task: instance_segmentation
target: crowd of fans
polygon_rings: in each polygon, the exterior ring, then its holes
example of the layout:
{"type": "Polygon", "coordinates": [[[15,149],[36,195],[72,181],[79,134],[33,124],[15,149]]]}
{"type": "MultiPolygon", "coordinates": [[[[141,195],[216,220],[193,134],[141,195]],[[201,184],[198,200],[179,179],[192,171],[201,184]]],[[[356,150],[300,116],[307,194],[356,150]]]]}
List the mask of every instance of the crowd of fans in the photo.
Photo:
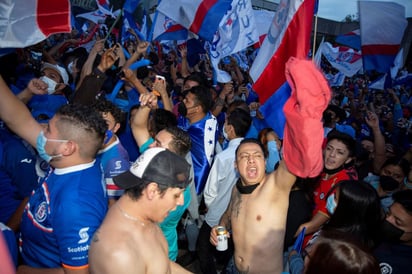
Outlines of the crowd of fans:
{"type": "MultiPolygon", "coordinates": [[[[0,175],[2,187],[0,193],[0,221],[4,236],[9,239],[9,252],[20,272],[29,268],[69,268],[86,266],[88,249],[93,233],[103,220],[107,208],[116,205],[124,190],[116,184],[114,178],[132,167],[135,160],[150,147],[163,147],[186,158],[191,166],[191,182],[184,192],[184,202],[165,220],[158,220],[168,243],[170,259],[185,268],[198,259],[201,273],[230,273],[230,260],[236,248],[229,237],[229,250],[218,252],[209,239],[212,230],[218,225],[230,201],[233,187],[237,184],[239,176],[234,164],[237,148],[244,138],[255,138],[262,144],[267,175],[277,169],[283,158],[282,134],[273,130],[276,121],[267,121],[259,110],[259,97],[253,90],[248,70],[233,57],[225,59],[220,66],[233,77],[230,83],[214,83],[212,68],[206,53],[197,54],[189,63],[187,44],[165,49],[161,45],[140,41],[136,35],[121,43],[109,43],[96,37],[84,44],[78,43],[83,39],[71,34],[57,34],[40,43],[2,56],[0,72],[5,83],[19,100],[25,104],[31,115],[42,127],[14,125],[22,120],[19,113],[12,117],[3,108],[0,135],[0,175]],[[38,186],[45,180],[61,180],[50,175],[51,170],[60,175],[69,172],[64,170],[82,162],[69,162],[71,139],[82,144],[77,159],[95,158],[102,169],[108,203],[104,206],[98,192],[80,186],[92,183],[91,176],[100,176],[97,168],[70,188],[50,189],[51,197],[42,208],[32,200],[39,196],[38,186]],[[47,224],[37,221],[51,212],[49,206],[67,220],[82,214],[83,223],[73,222],[73,229],[69,229],[71,220],[64,221],[55,216],[47,224]],[[53,191],[63,191],[73,198],[69,203],[77,203],[78,212],[59,205],[63,198],[53,191]],[[178,257],[178,245],[186,245],[187,252],[178,257]],[[62,127],[53,118],[56,114],[64,122],[62,127]],[[39,152],[39,139],[48,142],[39,152]],[[83,253],[76,253],[73,240],[78,248],[84,248],[83,253]],[[47,237],[33,230],[52,232],[47,237]],[[54,135],[55,126],[65,134],[54,135]],[[73,252],[84,257],[73,260],[73,252]],[[18,253],[16,239],[20,239],[20,249],[18,253]],[[84,138],[96,138],[91,143],[84,138]],[[79,117],[87,112],[90,117],[79,117]]],[[[323,171],[314,178],[297,178],[290,192],[284,244],[284,271],[292,273],[339,273],[379,273],[379,264],[382,273],[409,273],[412,253],[412,110],[411,83],[406,82],[383,90],[375,90],[368,87],[376,75],[356,74],[339,87],[333,87],[331,100],[322,117],[324,132],[323,147],[323,171]],[[304,235],[301,248],[294,244],[300,234],[304,235]]],[[[321,69],[327,73],[333,69],[324,62],[321,69]]],[[[409,70],[405,67],[398,74],[407,75],[409,70]]],[[[70,175],[63,183],[72,184],[70,175]]]]}

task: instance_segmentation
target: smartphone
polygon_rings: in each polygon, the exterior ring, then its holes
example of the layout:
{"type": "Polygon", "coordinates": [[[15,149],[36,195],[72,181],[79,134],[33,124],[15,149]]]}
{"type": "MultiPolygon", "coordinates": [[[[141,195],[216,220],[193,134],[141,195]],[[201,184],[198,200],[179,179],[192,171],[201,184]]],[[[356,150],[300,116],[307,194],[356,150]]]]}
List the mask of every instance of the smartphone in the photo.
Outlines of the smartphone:
{"type": "Polygon", "coordinates": [[[161,81],[165,82],[166,81],[165,77],[160,75],[156,75],[155,77],[157,78],[155,79],[161,81]]]}
{"type": "MultiPolygon", "coordinates": [[[[164,84],[166,80],[164,76],[158,75],[155,76],[155,81],[162,81],[164,84]]],[[[155,95],[159,97],[161,96],[160,92],[156,90],[152,90],[152,91],[155,95]]]]}

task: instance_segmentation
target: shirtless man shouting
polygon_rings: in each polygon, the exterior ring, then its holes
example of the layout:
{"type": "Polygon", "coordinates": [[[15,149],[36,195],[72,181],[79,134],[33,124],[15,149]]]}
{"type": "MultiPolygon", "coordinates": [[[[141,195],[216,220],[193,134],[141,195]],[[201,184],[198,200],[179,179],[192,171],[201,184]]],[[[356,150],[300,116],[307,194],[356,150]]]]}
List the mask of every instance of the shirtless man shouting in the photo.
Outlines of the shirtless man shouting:
{"type": "MultiPolygon", "coordinates": [[[[244,139],[238,147],[236,153],[235,166],[241,176],[233,189],[230,203],[218,224],[226,227],[233,239],[234,249],[233,264],[229,263],[230,273],[281,273],[283,268],[282,257],[290,190],[297,176],[304,177],[315,177],[322,171],[322,152],[323,130],[321,120],[322,113],[330,99],[330,90],[326,81],[321,73],[317,70],[312,62],[291,58],[286,65],[286,77],[292,89],[292,93],[284,108],[286,123],[284,134],[284,159],[276,170],[270,174],[265,175],[265,157],[262,146],[256,139],[244,139]]],[[[217,238],[216,229],[212,229],[210,239],[211,244],[217,245],[217,238]]]]}

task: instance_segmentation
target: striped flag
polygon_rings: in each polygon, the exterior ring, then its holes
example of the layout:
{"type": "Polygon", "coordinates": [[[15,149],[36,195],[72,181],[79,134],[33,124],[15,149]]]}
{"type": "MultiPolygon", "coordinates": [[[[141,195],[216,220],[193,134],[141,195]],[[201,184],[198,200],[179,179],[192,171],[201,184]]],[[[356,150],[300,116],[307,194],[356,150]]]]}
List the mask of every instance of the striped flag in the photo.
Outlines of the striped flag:
{"type": "Polygon", "coordinates": [[[396,3],[390,2],[366,1],[359,1],[359,7],[362,51],[364,71],[370,71],[375,70],[378,72],[385,73],[389,72],[390,67],[393,63],[395,57],[399,51],[404,32],[407,25],[407,21],[405,18],[405,7],[396,3]]]}
{"type": "Polygon", "coordinates": [[[222,19],[226,12],[231,6],[232,0],[181,0],[177,1],[173,0],[164,0],[160,2],[157,10],[165,15],[177,23],[208,41],[211,41],[222,19]]]}
{"type": "Polygon", "coordinates": [[[361,48],[360,29],[357,29],[345,34],[339,35],[336,37],[335,42],[349,47],[356,50],[360,50],[361,48]]]}
{"type": "Polygon", "coordinates": [[[281,0],[267,35],[251,68],[250,74],[254,82],[253,88],[258,93],[260,101],[262,104],[286,81],[285,72],[285,65],[288,59],[293,56],[302,59],[306,58],[310,48],[310,39],[315,2],[314,0],[281,0]]]}
{"type": "Polygon", "coordinates": [[[354,50],[354,49],[341,46],[334,47],[328,42],[324,42],[320,45],[318,50],[334,68],[343,73],[346,77],[351,77],[359,71],[362,67],[362,58],[361,53],[354,50]]]}
{"type": "Polygon", "coordinates": [[[153,23],[155,24],[153,28],[153,40],[163,41],[164,40],[186,40],[188,37],[188,30],[181,25],[177,23],[167,16],[160,12],[158,12],[156,19],[157,20],[153,23]]]}
{"type": "Polygon", "coordinates": [[[0,7],[0,48],[8,48],[12,47],[21,48],[35,44],[45,39],[52,34],[57,33],[71,32],[70,13],[70,0],[61,0],[57,1],[53,0],[2,0],[0,7]]]}
{"type": "Polygon", "coordinates": [[[260,37],[256,27],[255,19],[251,3],[250,1],[240,2],[242,1],[233,0],[232,5],[220,22],[219,27],[212,41],[209,45],[209,50],[211,62],[217,77],[217,82],[226,83],[230,81],[231,79],[230,75],[226,72],[219,69],[218,65],[221,59],[225,57],[238,52],[256,43],[260,37]]]}

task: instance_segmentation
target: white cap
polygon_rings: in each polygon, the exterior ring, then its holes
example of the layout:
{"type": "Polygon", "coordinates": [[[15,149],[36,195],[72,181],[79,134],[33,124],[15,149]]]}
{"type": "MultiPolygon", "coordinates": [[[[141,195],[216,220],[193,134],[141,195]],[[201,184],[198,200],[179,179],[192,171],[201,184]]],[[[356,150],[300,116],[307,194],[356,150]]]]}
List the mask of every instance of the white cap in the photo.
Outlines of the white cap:
{"type": "Polygon", "coordinates": [[[62,79],[64,84],[68,84],[69,78],[68,74],[65,68],[62,67],[56,64],[57,65],[54,65],[50,63],[44,63],[41,70],[43,71],[44,69],[49,68],[54,70],[58,72],[62,79]]]}

